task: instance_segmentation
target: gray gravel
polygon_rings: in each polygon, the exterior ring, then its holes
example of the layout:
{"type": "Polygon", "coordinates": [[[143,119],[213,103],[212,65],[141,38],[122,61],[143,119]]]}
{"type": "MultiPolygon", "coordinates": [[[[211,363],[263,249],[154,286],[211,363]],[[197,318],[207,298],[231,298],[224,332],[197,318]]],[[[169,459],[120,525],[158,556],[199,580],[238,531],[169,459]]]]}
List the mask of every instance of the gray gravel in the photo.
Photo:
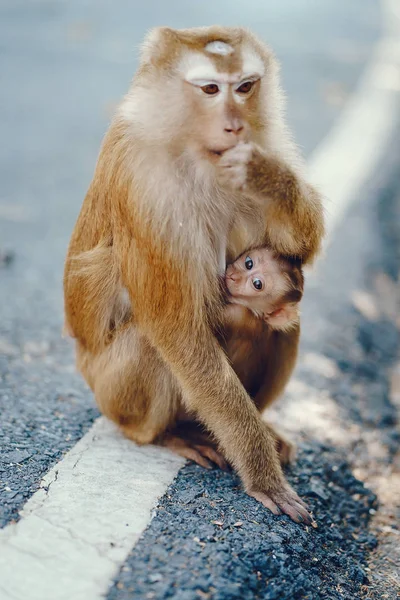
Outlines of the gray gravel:
{"type": "Polygon", "coordinates": [[[374,497],[363,485],[352,476],[346,463],[327,448],[315,446],[303,449],[295,470],[290,479],[318,516],[318,529],[298,527],[286,517],[276,519],[259,504],[242,493],[238,479],[221,471],[205,472],[196,466],[186,466],[161,501],[156,516],[141,542],[135,548],[109,594],[108,599],[146,598],[192,600],[210,596],[214,600],[288,599],[301,598],[317,599],[326,597],[331,599],[356,598],[362,584],[367,581],[363,566],[364,554],[376,546],[375,538],[363,530],[368,520],[369,509],[373,507],[374,497]]]}

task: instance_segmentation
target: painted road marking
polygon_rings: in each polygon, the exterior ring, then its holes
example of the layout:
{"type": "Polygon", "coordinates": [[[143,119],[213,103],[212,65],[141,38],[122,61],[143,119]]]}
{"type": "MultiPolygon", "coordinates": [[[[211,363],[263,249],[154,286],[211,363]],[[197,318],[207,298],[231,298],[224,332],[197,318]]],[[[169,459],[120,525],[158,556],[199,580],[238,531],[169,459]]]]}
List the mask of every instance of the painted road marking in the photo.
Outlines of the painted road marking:
{"type": "Polygon", "coordinates": [[[21,512],[22,520],[0,531],[0,599],[8,600],[88,600],[101,598],[126,557],[151,519],[151,513],[157,501],[186,461],[165,449],[153,447],[139,447],[123,437],[112,423],[100,417],[90,430],[42,480],[41,487],[28,501],[21,512]]]}
{"type": "MultiPolygon", "coordinates": [[[[139,448],[122,437],[111,423],[100,417],[90,430],[44,478],[40,488],[25,505],[19,523],[9,525],[0,532],[0,596],[6,600],[98,600],[107,592],[108,586],[150,520],[153,508],[184,462],[164,449],[152,447],[139,448]]],[[[398,112],[400,60],[400,17],[396,0],[383,0],[382,6],[385,22],[385,36],[378,44],[358,88],[332,130],[313,154],[310,166],[311,177],[330,201],[326,224],[331,235],[345,213],[356,193],[385,150],[398,112]]]]}

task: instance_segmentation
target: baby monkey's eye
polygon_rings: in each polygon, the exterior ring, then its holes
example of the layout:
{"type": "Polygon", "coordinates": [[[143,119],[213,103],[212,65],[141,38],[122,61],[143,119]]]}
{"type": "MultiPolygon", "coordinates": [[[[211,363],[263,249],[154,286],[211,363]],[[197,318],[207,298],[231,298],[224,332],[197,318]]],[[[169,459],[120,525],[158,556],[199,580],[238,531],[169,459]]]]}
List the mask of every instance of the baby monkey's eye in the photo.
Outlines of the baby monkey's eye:
{"type": "Polygon", "coordinates": [[[263,284],[261,280],[257,278],[253,280],[253,284],[254,288],[258,290],[262,290],[263,286],[263,284]]]}
{"type": "Polygon", "coordinates": [[[218,93],[219,92],[219,88],[217,84],[212,83],[202,86],[201,88],[204,93],[208,95],[214,95],[218,93]]]}
{"type": "Polygon", "coordinates": [[[245,266],[247,270],[251,270],[253,267],[253,262],[252,260],[248,255],[245,260],[245,266]]]}
{"type": "Polygon", "coordinates": [[[253,87],[254,83],[254,81],[246,81],[239,86],[236,91],[240,93],[245,94],[249,93],[253,87]]]}

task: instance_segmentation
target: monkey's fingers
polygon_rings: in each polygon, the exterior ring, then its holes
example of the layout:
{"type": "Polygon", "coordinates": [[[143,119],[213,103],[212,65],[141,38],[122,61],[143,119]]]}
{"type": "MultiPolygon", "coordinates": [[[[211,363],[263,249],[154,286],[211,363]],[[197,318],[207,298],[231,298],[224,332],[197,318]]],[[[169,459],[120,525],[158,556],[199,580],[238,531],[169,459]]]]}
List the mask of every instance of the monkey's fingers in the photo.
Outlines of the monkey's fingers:
{"type": "Polygon", "coordinates": [[[298,495],[296,499],[297,503],[298,503],[306,510],[310,509],[309,508],[307,504],[306,504],[298,495]]]}
{"type": "Polygon", "coordinates": [[[226,461],[220,453],[210,446],[196,444],[195,449],[199,451],[202,455],[206,457],[218,466],[221,470],[228,471],[229,469],[228,463],[226,461]]]}
{"type": "Polygon", "coordinates": [[[241,164],[247,164],[250,158],[254,148],[253,144],[243,141],[239,141],[236,145],[229,149],[224,152],[219,162],[220,165],[224,167],[232,167],[241,164]]]}
{"type": "Polygon", "coordinates": [[[276,502],[281,509],[283,513],[287,514],[293,520],[300,523],[303,522],[307,524],[311,524],[313,520],[307,509],[306,505],[291,487],[287,487],[284,491],[277,494],[273,494],[274,501],[276,502]]]}
{"type": "Polygon", "coordinates": [[[299,503],[295,502],[291,504],[287,502],[280,503],[280,507],[283,513],[288,515],[292,520],[299,523],[303,522],[307,524],[311,524],[313,519],[306,509],[303,508],[299,503]]]}

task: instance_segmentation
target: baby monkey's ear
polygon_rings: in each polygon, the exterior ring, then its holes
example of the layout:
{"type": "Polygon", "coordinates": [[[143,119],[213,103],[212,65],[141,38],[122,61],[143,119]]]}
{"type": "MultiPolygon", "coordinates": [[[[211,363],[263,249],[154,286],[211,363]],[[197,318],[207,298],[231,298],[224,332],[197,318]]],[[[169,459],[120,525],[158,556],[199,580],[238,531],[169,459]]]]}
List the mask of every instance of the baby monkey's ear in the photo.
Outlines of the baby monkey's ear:
{"type": "Polygon", "coordinates": [[[272,329],[277,330],[289,330],[299,322],[299,311],[297,303],[287,303],[283,305],[283,306],[269,314],[264,315],[264,320],[272,329]]]}

